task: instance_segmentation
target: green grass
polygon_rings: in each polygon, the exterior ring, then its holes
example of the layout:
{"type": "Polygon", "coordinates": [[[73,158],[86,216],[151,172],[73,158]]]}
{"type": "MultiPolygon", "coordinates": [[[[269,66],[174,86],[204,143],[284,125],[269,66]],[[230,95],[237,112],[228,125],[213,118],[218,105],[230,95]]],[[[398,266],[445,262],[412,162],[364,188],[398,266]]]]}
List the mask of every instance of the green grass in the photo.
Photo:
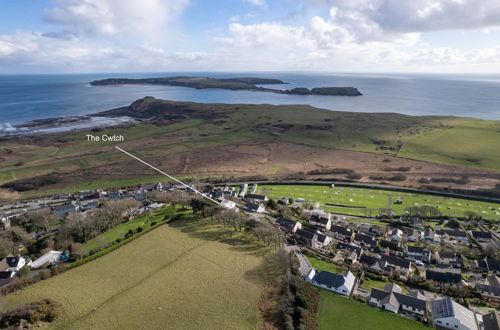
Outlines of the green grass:
{"type": "Polygon", "coordinates": [[[188,218],[161,226],[114,251],[98,259],[5,297],[7,307],[50,297],[63,305],[64,315],[50,327],[56,329],[158,329],[167,327],[173,329],[256,329],[260,322],[258,303],[263,290],[257,277],[248,275],[259,268],[268,250],[239,233],[234,233],[206,220],[195,221],[188,218]]]}
{"type": "Polygon", "coordinates": [[[320,308],[318,316],[318,324],[320,330],[326,330],[330,329],[341,330],[385,330],[389,329],[398,330],[411,330],[430,329],[422,324],[382,310],[361,303],[345,297],[321,290],[320,294],[320,308]]]}
{"type": "Polygon", "coordinates": [[[324,261],[311,256],[306,256],[309,261],[313,267],[317,269],[334,273],[343,274],[347,271],[346,270],[340,266],[336,264],[329,262],[324,261]]]}
{"type": "Polygon", "coordinates": [[[486,219],[500,220],[500,215],[494,212],[500,212],[500,204],[468,200],[463,199],[412,193],[395,192],[386,190],[351,187],[339,187],[331,188],[326,185],[260,185],[259,191],[274,199],[285,197],[296,199],[303,198],[307,200],[319,202],[326,211],[351,215],[356,216],[376,216],[379,209],[386,208],[390,206],[396,214],[401,215],[407,207],[429,205],[437,207],[442,214],[459,217],[463,217],[465,212],[472,211],[486,219]],[[402,199],[404,204],[393,204],[398,199],[402,199]],[[325,204],[331,204],[342,205],[342,207],[336,206],[329,206],[325,204]],[[393,203],[389,204],[392,199],[393,203]]]}
{"type": "Polygon", "coordinates": [[[145,228],[150,227],[152,222],[160,223],[165,217],[171,217],[174,215],[175,211],[173,206],[168,206],[163,208],[162,208],[155,211],[149,215],[142,216],[130,221],[121,224],[105,232],[84,244],[85,251],[87,252],[101,248],[109,245],[119,238],[123,239],[125,234],[130,230],[134,230],[133,231],[139,227],[145,228]]]}

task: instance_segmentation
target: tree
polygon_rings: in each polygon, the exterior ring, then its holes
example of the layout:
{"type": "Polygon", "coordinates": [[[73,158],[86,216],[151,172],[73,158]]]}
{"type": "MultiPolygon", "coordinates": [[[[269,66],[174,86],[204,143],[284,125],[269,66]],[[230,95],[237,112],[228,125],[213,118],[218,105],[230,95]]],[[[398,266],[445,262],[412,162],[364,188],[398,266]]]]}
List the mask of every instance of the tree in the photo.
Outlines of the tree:
{"type": "Polygon", "coordinates": [[[205,217],[205,208],[209,205],[203,200],[195,198],[191,199],[190,203],[189,203],[193,211],[193,214],[201,211],[203,217],[205,217]]]}
{"type": "Polygon", "coordinates": [[[51,222],[52,224],[59,219],[59,216],[54,212],[47,208],[42,209],[27,211],[19,221],[20,225],[30,232],[34,231],[36,232],[41,231],[45,231],[49,230],[51,222]]]}

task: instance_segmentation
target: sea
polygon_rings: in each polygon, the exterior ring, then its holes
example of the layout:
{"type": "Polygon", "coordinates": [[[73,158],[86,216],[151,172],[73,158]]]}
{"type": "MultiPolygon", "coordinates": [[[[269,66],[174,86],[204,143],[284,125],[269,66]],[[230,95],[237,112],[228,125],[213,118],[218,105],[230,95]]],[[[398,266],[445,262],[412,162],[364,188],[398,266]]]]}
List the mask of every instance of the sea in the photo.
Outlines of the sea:
{"type": "Polygon", "coordinates": [[[298,104],[338,111],[363,112],[381,112],[400,113],[410,115],[448,115],[500,120],[500,75],[467,75],[449,74],[445,75],[421,74],[376,74],[252,72],[227,73],[207,72],[165,72],[163,73],[117,73],[46,75],[0,75],[0,130],[35,119],[61,117],[88,114],[127,105],[140,98],[147,96],[170,100],[210,103],[277,104],[298,104]],[[364,95],[358,97],[336,96],[303,96],[251,91],[207,90],[199,90],[181,87],[139,85],[117,86],[90,86],[89,81],[106,78],[139,78],[169,76],[175,75],[201,76],[221,78],[249,76],[280,79],[288,83],[284,85],[265,85],[272,88],[281,89],[300,87],[349,86],[358,88],[364,95]]]}

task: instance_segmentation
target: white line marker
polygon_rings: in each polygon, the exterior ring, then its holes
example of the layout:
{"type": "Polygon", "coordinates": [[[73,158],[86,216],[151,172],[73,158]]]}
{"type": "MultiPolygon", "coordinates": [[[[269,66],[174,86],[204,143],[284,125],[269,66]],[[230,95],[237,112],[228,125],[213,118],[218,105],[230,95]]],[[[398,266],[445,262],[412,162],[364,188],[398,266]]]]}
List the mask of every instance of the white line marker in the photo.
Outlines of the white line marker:
{"type": "Polygon", "coordinates": [[[115,145],[115,148],[133,158],[153,169],[171,179],[191,190],[197,194],[198,194],[222,207],[227,208],[227,206],[226,206],[212,198],[206,195],[194,188],[186,184],[157,168],[139,158],[115,145]]]}

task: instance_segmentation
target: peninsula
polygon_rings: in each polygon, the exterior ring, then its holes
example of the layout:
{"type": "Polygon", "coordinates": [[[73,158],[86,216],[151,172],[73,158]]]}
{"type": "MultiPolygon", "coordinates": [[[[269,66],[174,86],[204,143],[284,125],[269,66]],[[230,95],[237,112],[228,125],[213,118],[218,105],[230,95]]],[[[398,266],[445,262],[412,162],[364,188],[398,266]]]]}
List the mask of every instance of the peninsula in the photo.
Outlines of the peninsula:
{"type": "Polygon", "coordinates": [[[262,87],[258,85],[281,84],[287,84],[279,79],[256,78],[252,77],[228,78],[221,79],[217,78],[180,76],[172,77],[146,78],[135,79],[125,78],[111,78],[92,81],[89,85],[96,86],[123,85],[138,84],[174,86],[185,87],[199,89],[214,89],[237,90],[244,90],[274,92],[282,94],[305,95],[319,95],[342,96],[360,96],[362,95],[357,88],[351,87],[323,87],[310,89],[301,87],[288,90],[282,90],[262,87]]]}

